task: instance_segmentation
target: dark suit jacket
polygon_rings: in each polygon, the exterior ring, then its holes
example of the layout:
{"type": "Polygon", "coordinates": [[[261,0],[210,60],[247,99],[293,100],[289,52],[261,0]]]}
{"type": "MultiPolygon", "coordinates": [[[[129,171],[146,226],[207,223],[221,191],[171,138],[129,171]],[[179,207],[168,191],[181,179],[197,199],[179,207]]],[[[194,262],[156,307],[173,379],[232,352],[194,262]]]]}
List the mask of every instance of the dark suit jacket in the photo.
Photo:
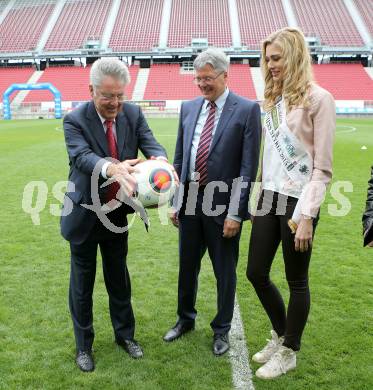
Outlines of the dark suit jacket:
{"type": "MultiPolygon", "coordinates": [[[[257,103],[244,98],[230,92],[225,103],[216,131],[213,138],[208,157],[208,182],[215,181],[222,181],[228,185],[229,191],[214,194],[213,208],[216,205],[226,205],[226,211],[214,219],[219,223],[223,223],[228,212],[228,208],[231,199],[238,199],[239,204],[238,211],[233,213],[244,220],[249,218],[248,206],[251,184],[256,178],[260,148],[261,132],[261,117],[260,108],[257,103]],[[248,184],[247,188],[241,191],[232,190],[233,179],[242,177],[243,182],[248,184]]],[[[194,100],[182,103],[174,162],[174,166],[180,178],[180,183],[186,183],[188,178],[192,141],[197,121],[204,101],[204,97],[199,97],[194,100]]]]}
{"type": "MultiPolygon", "coordinates": [[[[91,189],[91,177],[95,167],[101,172],[101,168],[106,163],[105,157],[110,156],[103,126],[92,101],[83,104],[64,117],[64,132],[70,167],[69,176],[69,182],[74,183],[74,188],[69,188],[65,194],[64,209],[72,203],[72,211],[61,217],[61,232],[64,238],[76,244],[80,243],[87,239],[93,227],[97,221],[97,215],[92,211],[81,206],[81,204],[92,204],[91,189]]],[[[116,117],[117,146],[120,161],[137,158],[139,148],[147,159],[151,156],[166,156],[165,150],[155,139],[139,107],[125,102],[122,110],[116,117]]],[[[98,186],[100,199],[103,200],[107,188],[100,188],[101,184],[106,181],[100,174],[98,186]]]]}
{"type": "Polygon", "coordinates": [[[368,183],[368,190],[366,204],[366,208],[362,218],[363,225],[364,241],[364,246],[373,241],[373,165],[371,168],[371,177],[368,183]]]}

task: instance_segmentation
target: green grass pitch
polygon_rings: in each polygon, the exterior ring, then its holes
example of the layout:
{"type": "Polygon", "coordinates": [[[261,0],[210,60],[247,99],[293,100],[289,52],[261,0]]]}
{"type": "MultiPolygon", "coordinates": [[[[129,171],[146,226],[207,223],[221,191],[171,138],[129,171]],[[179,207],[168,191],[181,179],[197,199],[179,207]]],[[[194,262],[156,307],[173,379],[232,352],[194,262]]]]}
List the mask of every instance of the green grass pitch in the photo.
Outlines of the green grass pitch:
{"type": "MultiPolygon", "coordinates": [[[[95,351],[96,371],[91,374],[81,374],[74,364],[74,340],[67,302],[69,271],[69,249],[59,232],[59,217],[50,214],[50,206],[60,204],[51,191],[56,182],[67,180],[68,166],[61,121],[57,120],[0,121],[1,210],[0,241],[0,389],[71,389],[76,388],[99,389],[232,389],[231,365],[228,357],[216,358],[211,353],[212,334],[209,324],[215,313],[216,298],[215,285],[210,262],[205,258],[202,266],[197,307],[199,313],[195,331],[175,343],[165,344],[161,336],[175,321],[178,262],[176,229],[170,225],[160,225],[156,209],[150,212],[152,224],[148,235],[138,218],[130,231],[128,264],[132,280],[133,304],[137,323],[136,337],[144,347],[145,357],[140,361],[132,360],[114,344],[100,258],[98,262],[94,298],[95,351]],[[44,181],[45,198],[33,196],[32,203],[41,202],[40,225],[34,225],[30,215],[21,209],[24,187],[31,181],[44,181]]],[[[329,193],[323,207],[315,238],[314,251],[310,267],[311,309],[296,370],[272,382],[254,381],[255,389],[284,389],[367,390],[373,388],[373,249],[362,249],[361,215],[364,208],[367,184],[373,159],[373,121],[366,119],[339,119],[335,147],[333,183],[344,180],[353,184],[353,191],[344,193],[351,204],[351,210],[343,217],[329,216],[328,205],[337,203],[329,193]]],[[[270,325],[253,289],[245,277],[250,224],[245,222],[242,233],[238,271],[238,296],[250,356],[262,347],[269,333],[270,325]]],[[[167,149],[172,160],[177,128],[177,119],[149,119],[150,124],[157,138],[167,149]]],[[[288,293],[280,254],[275,260],[272,275],[287,300],[288,293]]]]}

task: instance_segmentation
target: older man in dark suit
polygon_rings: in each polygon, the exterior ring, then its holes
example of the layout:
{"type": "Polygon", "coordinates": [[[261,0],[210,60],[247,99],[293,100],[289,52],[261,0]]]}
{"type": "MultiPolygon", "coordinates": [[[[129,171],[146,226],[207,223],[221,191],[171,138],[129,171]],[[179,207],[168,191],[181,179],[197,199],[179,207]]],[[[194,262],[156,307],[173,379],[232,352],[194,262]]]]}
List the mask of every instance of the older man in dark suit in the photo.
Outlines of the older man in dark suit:
{"type": "Polygon", "coordinates": [[[175,196],[176,202],[182,198],[180,211],[176,206],[171,216],[172,221],[179,229],[179,266],[177,324],[164,335],[164,341],[172,341],[194,328],[197,311],[195,307],[199,271],[202,258],[207,249],[211,259],[217,283],[217,313],[211,324],[214,335],[213,342],[213,354],[222,356],[229,348],[228,334],[233,314],[236,283],[236,270],[242,221],[249,218],[248,205],[251,183],[255,181],[258,163],[261,132],[261,124],[260,109],[258,104],[236,95],[227,88],[229,60],[223,52],[217,49],[209,49],[201,54],[194,60],[195,76],[194,80],[203,96],[182,104],[174,162],[174,166],[180,178],[182,196],[175,196]]]}
{"type": "Polygon", "coordinates": [[[366,204],[366,208],[362,218],[363,226],[364,246],[368,245],[368,247],[373,247],[373,165],[371,168],[371,177],[368,183],[368,188],[366,204]]]}
{"type": "Polygon", "coordinates": [[[128,197],[133,192],[136,182],[132,175],[138,161],[137,157],[139,148],[147,158],[152,156],[166,159],[166,152],[155,139],[139,107],[124,102],[125,87],[129,82],[129,72],[124,63],[113,59],[100,59],[95,62],[91,68],[89,89],[93,100],[82,105],[64,118],[64,132],[70,167],[68,191],[65,196],[64,208],[61,220],[61,231],[64,238],[69,241],[71,252],[71,265],[69,303],[74,329],[77,351],[76,362],[81,371],[94,371],[94,364],[92,353],[92,346],[94,337],[92,307],[92,296],[95,277],[97,248],[100,247],[102,257],[104,278],[109,298],[110,314],[116,341],[132,358],[140,358],[144,355],[141,347],[134,339],[135,321],[131,303],[131,290],[130,279],[126,264],[126,257],[128,248],[127,213],[132,211],[128,206],[116,200],[119,196],[123,201],[122,190],[128,197]],[[101,186],[109,178],[113,179],[111,185],[101,186]]]}

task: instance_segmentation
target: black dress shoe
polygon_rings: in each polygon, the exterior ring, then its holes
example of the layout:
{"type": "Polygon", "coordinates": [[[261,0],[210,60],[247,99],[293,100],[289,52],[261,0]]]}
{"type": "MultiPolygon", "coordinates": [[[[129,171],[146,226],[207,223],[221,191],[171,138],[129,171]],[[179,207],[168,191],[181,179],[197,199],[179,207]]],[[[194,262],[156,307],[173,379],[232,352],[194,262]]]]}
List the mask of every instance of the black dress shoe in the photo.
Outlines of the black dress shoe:
{"type": "Polygon", "coordinates": [[[143,357],[143,351],[141,347],[136,340],[132,339],[126,339],[122,341],[117,341],[117,344],[123,347],[123,348],[129,355],[131,357],[135,359],[139,359],[143,357]]]}
{"type": "Polygon", "coordinates": [[[223,355],[225,353],[229,350],[229,342],[228,335],[227,333],[225,334],[215,334],[214,336],[213,347],[213,351],[214,355],[219,356],[223,355]]]}
{"type": "Polygon", "coordinates": [[[179,338],[184,334],[192,330],[194,330],[194,323],[188,323],[178,322],[175,326],[168,331],[163,338],[163,340],[167,342],[171,342],[179,338]]]}
{"type": "Polygon", "coordinates": [[[77,352],[76,359],[76,363],[80,370],[84,372],[90,372],[94,371],[95,367],[94,368],[94,363],[91,351],[86,351],[80,350],[77,352]]]}

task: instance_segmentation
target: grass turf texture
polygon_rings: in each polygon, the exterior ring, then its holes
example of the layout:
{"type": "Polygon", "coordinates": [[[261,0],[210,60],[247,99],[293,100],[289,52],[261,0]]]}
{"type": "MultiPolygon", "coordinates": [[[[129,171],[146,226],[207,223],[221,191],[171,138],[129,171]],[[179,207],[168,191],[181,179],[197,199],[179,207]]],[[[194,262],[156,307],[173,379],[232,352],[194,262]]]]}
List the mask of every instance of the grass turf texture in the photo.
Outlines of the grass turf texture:
{"type": "MultiPolygon", "coordinates": [[[[59,218],[50,214],[49,205],[59,203],[51,193],[54,183],[67,179],[68,167],[61,122],[56,120],[0,121],[0,161],[2,166],[0,244],[0,388],[35,388],[176,389],[232,389],[232,374],[228,357],[216,358],[211,353],[212,334],[209,324],[215,313],[216,298],[215,283],[210,262],[205,258],[202,265],[197,305],[198,315],[196,330],[175,343],[167,344],[162,341],[162,335],[175,321],[178,264],[177,245],[177,230],[170,225],[161,226],[155,209],[150,211],[152,225],[148,234],[138,218],[130,231],[128,262],[132,282],[133,304],[137,323],[136,337],[144,348],[145,356],[140,362],[132,360],[114,344],[100,258],[98,262],[94,298],[95,351],[96,371],[89,375],[79,372],[74,363],[74,339],[67,301],[69,273],[69,247],[59,234],[59,218]],[[40,226],[33,225],[30,215],[21,209],[24,186],[32,180],[45,182],[49,188],[45,211],[40,212],[40,226]]],[[[255,389],[373,389],[373,362],[371,356],[373,348],[373,273],[372,268],[373,250],[362,249],[361,216],[364,206],[373,148],[373,120],[338,120],[333,181],[352,181],[354,192],[346,194],[353,206],[345,217],[331,217],[327,211],[328,204],[336,202],[329,194],[323,206],[310,267],[311,309],[296,370],[272,382],[254,379],[255,389]],[[356,132],[350,132],[350,126],[357,128],[356,132]],[[360,150],[363,144],[368,150],[360,150]]],[[[238,272],[238,295],[250,356],[262,347],[269,334],[270,325],[253,289],[245,278],[250,224],[245,222],[242,234],[238,272]]],[[[150,124],[157,138],[167,149],[172,159],[176,135],[177,119],[150,119],[150,124]]],[[[280,252],[274,263],[272,276],[287,300],[288,296],[280,252]]]]}

